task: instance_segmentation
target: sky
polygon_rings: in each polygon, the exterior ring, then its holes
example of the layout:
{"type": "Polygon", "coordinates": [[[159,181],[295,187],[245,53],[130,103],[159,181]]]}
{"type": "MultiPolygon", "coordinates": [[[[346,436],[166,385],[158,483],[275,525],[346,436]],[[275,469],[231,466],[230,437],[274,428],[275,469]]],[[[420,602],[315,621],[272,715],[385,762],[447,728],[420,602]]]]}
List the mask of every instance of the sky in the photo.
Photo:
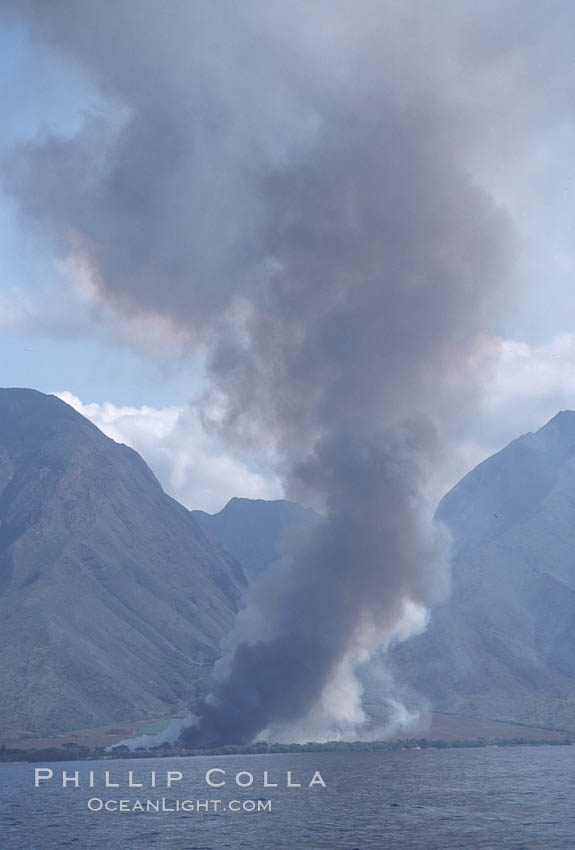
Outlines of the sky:
{"type": "MultiPolygon", "coordinates": [[[[283,493],[279,478],[264,458],[205,432],[194,400],[209,386],[203,354],[189,345],[186,331],[169,319],[117,311],[113,302],[102,298],[79,258],[61,251],[46,229],[25,216],[10,186],[14,147],[51,135],[72,140],[91,121],[120,129],[128,119],[120,98],[106,91],[78,56],[30,30],[30,22],[8,3],[0,6],[0,59],[3,112],[0,197],[0,386],[26,386],[59,394],[116,440],[126,442],[142,453],[169,492],[190,507],[218,511],[232,495],[277,499],[283,493]]],[[[561,33],[569,22],[569,3],[551,3],[543,27],[522,12],[511,2],[503,3],[518,33],[503,50],[493,38],[492,56],[483,57],[475,73],[476,87],[470,92],[450,91],[454,104],[475,98],[482,106],[477,112],[492,143],[480,146],[473,161],[474,181],[484,187],[510,218],[520,247],[515,271],[513,308],[507,311],[496,330],[486,328],[482,352],[484,373],[482,398],[464,432],[460,434],[457,460],[435,485],[438,495],[470,467],[523,432],[537,429],[559,409],[575,408],[575,241],[573,231],[575,204],[575,129],[566,68],[569,54],[561,33]],[[527,72],[521,65],[530,48],[536,56],[527,72]],[[536,28],[541,30],[540,42],[534,42],[536,28]]],[[[300,145],[313,130],[302,124],[300,145]]],[[[283,131],[280,115],[275,133],[283,131]]]]}
{"type": "MultiPolygon", "coordinates": [[[[257,460],[234,457],[206,435],[188,407],[188,401],[205,386],[204,368],[200,358],[189,356],[171,329],[150,329],[136,320],[133,327],[102,310],[70,280],[70,275],[43,234],[23,221],[16,204],[0,186],[0,387],[28,387],[59,395],[114,439],[131,445],[144,456],[168,492],[191,508],[221,509],[234,494],[256,498],[281,498],[281,487],[270,470],[259,470],[257,460]]],[[[77,64],[31,39],[25,24],[13,15],[4,15],[0,29],[0,75],[4,108],[0,155],[5,156],[15,144],[52,132],[69,136],[78,131],[87,115],[104,114],[112,121],[121,121],[121,110],[106,104],[77,64]]]]}
{"type": "MultiPolygon", "coordinates": [[[[40,231],[31,229],[21,222],[16,204],[2,190],[0,208],[0,248],[3,258],[0,282],[0,324],[2,331],[0,354],[3,386],[31,386],[45,392],[51,392],[58,387],[74,390],[90,400],[140,405],[149,402],[160,406],[185,402],[189,391],[190,374],[198,372],[194,365],[177,363],[171,351],[164,357],[142,345],[136,350],[94,313],[90,304],[71,288],[65,273],[40,231]]],[[[15,144],[48,132],[72,135],[79,129],[88,114],[113,112],[86,79],[78,65],[32,41],[23,22],[12,16],[3,16],[0,40],[2,74],[3,130],[0,150],[4,156],[15,144]]]]}

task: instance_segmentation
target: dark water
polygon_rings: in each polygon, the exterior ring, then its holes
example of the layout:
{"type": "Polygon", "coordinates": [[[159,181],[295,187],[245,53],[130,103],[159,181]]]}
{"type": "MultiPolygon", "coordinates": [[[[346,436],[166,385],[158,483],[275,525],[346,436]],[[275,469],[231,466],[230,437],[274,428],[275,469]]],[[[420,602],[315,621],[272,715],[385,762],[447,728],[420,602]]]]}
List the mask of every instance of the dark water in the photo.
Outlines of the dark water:
{"type": "Polygon", "coordinates": [[[575,848],[575,747],[530,747],[351,753],[321,753],[127,761],[70,762],[49,765],[1,764],[0,847],[4,850],[118,850],[242,848],[253,850],[373,850],[377,848],[431,850],[507,848],[511,850],[575,848]],[[177,800],[206,801],[220,800],[218,811],[90,812],[87,803],[92,799],[101,800],[157,801],[165,798],[165,808],[174,808],[177,800]],[[208,788],[203,777],[209,768],[224,768],[228,784],[221,788],[208,788]],[[52,767],[55,778],[34,789],[34,768],[52,767]],[[239,790],[233,778],[240,769],[253,773],[254,786],[239,790]],[[80,787],[61,788],[61,771],[79,771],[80,787]],[[183,779],[166,790],[165,779],[167,770],[183,772],[183,779]],[[316,770],[320,771],[327,787],[306,787],[316,770]],[[110,780],[122,783],[120,789],[103,787],[105,769],[111,772],[110,780]],[[127,787],[129,769],[134,771],[133,781],[145,784],[142,789],[127,787]],[[285,788],[287,770],[302,788],[285,788]],[[279,788],[263,788],[263,772],[268,770],[268,782],[279,782],[279,788]],[[258,800],[264,801],[271,800],[271,811],[257,811],[258,800]],[[256,807],[255,811],[230,811],[230,805],[249,808],[256,807]],[[88,787],[90,769],[95,771],[95,788],[88,787]],[[157,772],[157,788],[150,787],[152,769],[157,772]]]}

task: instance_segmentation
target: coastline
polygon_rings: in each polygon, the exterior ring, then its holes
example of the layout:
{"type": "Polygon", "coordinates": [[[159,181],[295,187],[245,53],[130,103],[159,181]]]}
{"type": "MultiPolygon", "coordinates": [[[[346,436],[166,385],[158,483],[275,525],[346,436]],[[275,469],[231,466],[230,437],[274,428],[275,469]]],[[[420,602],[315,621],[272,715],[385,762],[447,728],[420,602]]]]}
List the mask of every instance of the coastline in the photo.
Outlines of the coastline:
{"type": "Polygon", "coordinates": [[[316,742],[285,744],[262,742],[246,745],[229,745],[212,749],[189,749],[163,745],[155,749],[130,751],[126,748],[115,747],[110,751],[92,750],[82,747],[68,747],[20,750],[0,747],[0,763],[30,763],[60,761],[115,760],[161,759],[178,757],[182,758],[228,756],[338,752],[384,751],[496,747],[531,746],[570,746],[575,744],[575,737],[566,735],[554,738],[532,738],[528,737],[456,739],[452,740],[421,738],[398,739],[389,741],[350,742],[342,741],[316,742]]]}

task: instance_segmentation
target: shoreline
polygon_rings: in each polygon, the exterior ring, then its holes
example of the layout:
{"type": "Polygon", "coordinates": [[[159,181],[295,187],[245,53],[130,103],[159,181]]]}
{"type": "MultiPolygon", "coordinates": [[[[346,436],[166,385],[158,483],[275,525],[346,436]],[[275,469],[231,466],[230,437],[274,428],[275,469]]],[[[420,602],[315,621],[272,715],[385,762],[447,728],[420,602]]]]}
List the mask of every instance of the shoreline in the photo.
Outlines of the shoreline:
{"type": "Polygon", "coordinates": [[[575,737],[566,736],[561,738],[481,738],[452,740],[419,738],[364,742],[329,741],[324,743],[314,742],[303,744],[283,744],[262,742],[248,745],[228,745],[211,749],[189,749],[164,745],[150,750],[139,749],[131,752],[127,747],[116,747],[111,751],[93,750],[75,745],[68,747],[19,750],[15,748],[0,747],[0,763],[26,763],[70,761],[159,759],[176,757],[187,758],[210,756],[286,754],[325,752],[349,752],[445,749],[527,746],[570,746],[575,744],[575,737]]]}

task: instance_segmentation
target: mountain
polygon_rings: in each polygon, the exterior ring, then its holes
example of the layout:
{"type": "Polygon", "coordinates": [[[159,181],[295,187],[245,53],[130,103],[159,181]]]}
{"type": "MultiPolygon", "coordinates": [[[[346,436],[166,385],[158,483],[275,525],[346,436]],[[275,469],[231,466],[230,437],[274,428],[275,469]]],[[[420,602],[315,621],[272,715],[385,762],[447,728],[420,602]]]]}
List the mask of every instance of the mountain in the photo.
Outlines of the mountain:
{"type": "Polygon", "coordinates": [[[44,733],[156,716],[182,709],[203,692],[223,635],[228,631],[247,584],[241,566],[210,539],[188,510],[166,495],[139,454],[105,436],[94,425],[56,397],[25,389],[2,389],[0,401],[0,730],[21,729],[44,733]]]}
{"type": "Polygon", "coordinates": [[[268,501],[239,498],[232,498],[220,512],[213,515],[198,510],[191,512],[204,528],[228,551],[253,573],[258,574],[275,562],[281,555],[281,542],[289,528],[306,523],[310,523],[318,516],[313,510],[303,508],[297,504],[283,500],[268,501]]]}
{"type": "MultiPolygon", "coordinates": [[[[385,663],[392,665],[395,680],[406,687],[405,699],[415,707],[425,699],[438,711],[476,718],[503,720],[575,731],[575,412],[563,411],[538,431],[521,436],[466,475],[441,501],[435,517],[447,525],[452,535],[452,590],[447,601],[432,611],[429,628],[422,634],[392,648],[385,663]]],[[[290,516],[300,521],[311,521],[314,515],[285,502],[266,502],[234,499],[216,516],[195,513],[224,547],[257,573],[275,560],[290,516]]],[[[376,703],[379,677],[366,671],[367,699],[376,703]]]]}
{"type": "MultiPolygon", "coordinates": [[[[167,496],[138,453],[116,443],[58,398],[29,390],[0,390],[0,735],[16,729],[42,733],[137,720],[175,712],[203,694],[223,636],[229,630],[247,584],[246,571],[258,574],[281,555],[281,539],[289,529],[314,520],[315,514],[289,502],[233,499],[217,515],[189,511],[167,496]]],[[[440,712],[575,730],[575,413],[565,410],[536,432],[522,436],[472,470],[441,501],[436,516],[452,531],[452,593],[433,613],[427,632],[391,649],[388,661],[414,701],[423,695],[440,712]]]]}
{"type": "Polygon", "coordinates": [[[416,691],[430,698],[435,709],[478,717],[489,717],[575,730],[575,412],[562,411],[537,432],[524,435],[476,467],[441,500],[436,517],[447,525],[453,535],[452,592],[446,603],[434,610],[428,631],[395,648],[392,655],[398,677],[410,683],[416,691]]]}

